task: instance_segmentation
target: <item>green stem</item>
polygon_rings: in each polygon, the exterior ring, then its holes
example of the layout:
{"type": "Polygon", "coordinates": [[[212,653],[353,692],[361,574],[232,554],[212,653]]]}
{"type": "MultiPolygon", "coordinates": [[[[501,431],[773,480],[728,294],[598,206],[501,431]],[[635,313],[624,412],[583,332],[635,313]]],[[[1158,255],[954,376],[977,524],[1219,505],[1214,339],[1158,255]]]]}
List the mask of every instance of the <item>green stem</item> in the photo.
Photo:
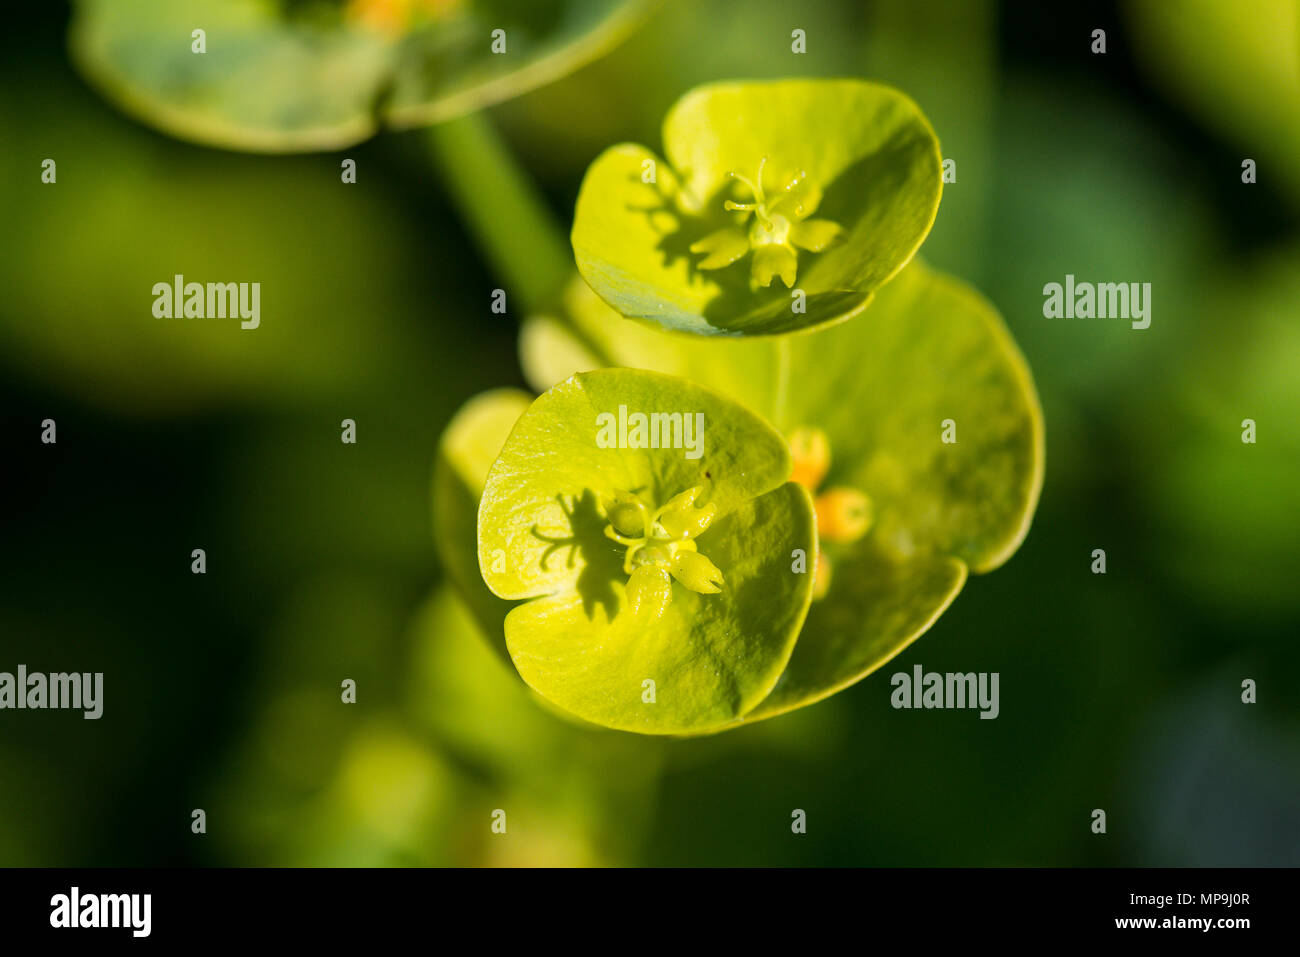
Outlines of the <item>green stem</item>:
{"type": "Polygon", "coordinates": [[[791,335],[777,337],[776,348],[778,363],[771,421],[781,428],[791,428],[794,424],[786,421],[786,408],[789,396],[791,365],[791,335]]]}
{"type": "Polygon", "coordinates": [[[552,307],[574,267],[572,251],[561,227],[484,113],[474,113],[430,127],[427,136],[447,190],[487,259],[505,285],[508,303],[517,303],[523,311],[511,310],[518,317],[552,307]]]}

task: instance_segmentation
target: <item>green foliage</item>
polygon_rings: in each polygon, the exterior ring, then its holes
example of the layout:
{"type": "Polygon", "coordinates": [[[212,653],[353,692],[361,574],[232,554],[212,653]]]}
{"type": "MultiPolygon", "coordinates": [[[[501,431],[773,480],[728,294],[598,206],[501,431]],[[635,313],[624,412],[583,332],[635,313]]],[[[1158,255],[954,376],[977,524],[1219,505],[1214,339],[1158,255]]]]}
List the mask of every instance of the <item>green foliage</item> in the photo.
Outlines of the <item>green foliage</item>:
{"type": "Polygon", "coordinates": [[[788,667],[769,699],[748,715],[763,718],[817,700],[869,674],[923,633],[952,601],[970,570],[983,573],[999,566],[1014,552],[1027,531],[1043,480],[1043,428],[1037,395],[1023,359],[993,306],[966,285],[917,262],[879,292],[869,317],[792,338],[737,341],[659,334],[623,323],[606,307],[574,285],[566,298],[571,326],[553,318],[536,318],[525,329],[520,352],[524,367],[535,384],[573,372],[565,363],[647,367],[687,376],[727,394],[764,415],[788,436],[801,427],[821,430],[828,438],[832,459],[817,487],[859,489],[871,503],[874,520],[869,534],[853,542],[821,542],[834,572],[827,594],[813,604],[788,667]],[[956,443],[941,442],[941,424],[948,418],[956,424],[956,443]]]}
{"type": "MultiPolygon", "coordinates": [[[[506,649],[525,680],[550,701],[594,723],[652,733],[703,733],[791,710],[829,695],[869,674],[923,633],[954,599],[970,572],[994,569],[1015,552],[1027,529],[1043,479],[1042,417],[1029,371],[995,310],[969,288],[910,260],[934,219],[941,187],[938,144],[920,112],[899,93],[857,80],[717,84],[690,92],[671,110],[663,128],[668,163],[635,146],[614,147],[592,164],[579,197],[572,239],[579,270],[553,308],[524,322],[519,351],[527,377],[544,396],[516,424],[483,490],[478,523],[478,562],[485,581],[498,598],[525,603],[503,612],[506,649]],[[685,412],[691,404],[671,401],[690,381],[732,398],[727,445],[755,456],[744,475],[753,484],[728,500],[725,485],[708,487],[681,452],[600,448],[597,416],[622,408],[685,412]],[[745,605],[733,567],[760,552],[766,561],[745,605]],[[771,515],[752,514],[785,478],[786,501],[771,515]],[[622,378],[607,367],[650,370],[681,378],[622,378]],[[757,614],[764,624],[738,644],[734,624],[757,614]],[[819,530],[811,549],[796,545],[806,516],[819,530]],[[654,707],[638,694],[648,678],[656,681],[654,707]],[[870,301],[871,313],[856,322],[839,322],[870,301]]],[[[483,449],[500,441],[509,411],[503,405],[483,449]]],[[[469,565],[461,529],[448,566],[469,565]]]]}
{"type": "Polygon", "coordinates": [[[601,298],[624,316],[699,335],[767,335],[820,326],[848,318],[865,308],[874,292],[910,260],[933,224],[942,187],[938,141],[925,118],[910,99],[891,89],[858,80],[796,80],[732,82],[699,87],[680,99],[664,121],[665,162],[640,145],[624,144],[610,148],[590,166],[578,199],[572,238],[579,271],[601,298]],[[794,289],[807,297],[796,304],[794,289]]]}
{"type": "Polygon", "coordinates": [[[372,136],[380,127],[411,128],[436,123],[507,98],[557,78],[612,46],[641,16],[647,4],[634,0],[532,0],[527,4],[487,0],[353,0],[315,3],[263,0],[80,0],[70,39],[75,60],[94,85],[127,112],[175,136],[217,146],[261,152],[286,152],[338,149],[372,136]],[[193,52],[191,33],[204,29],[206,52],[193,52]],[[493,52],[493,30],[504,30],[505,51],[493,52]]]}
{"type": "MultiPolygon", "coordinates": [[[[700,539],[700,547],[731,585],[735,548],[718,550],[734,533],[747,553],[764,550],[783,559],[763,593],[762,615],[777,601],[801,599],[775,590],[777,585],[810,580],[817,547],[833,573],[826,594],[812,603],[780,678],[760,704],[719,700],[685,720],[639,702],[640,681],[655,674],[655,663],[691,657],[709,646],[707,627],[696,620],[712,599],[676,585],[664,617],[646,624],[625,613],[610,620],[580,594],[589,558],[567,565],[564,554],[543,557],[554,542],[532,536],[533,527],[561,530],[574,524],[555,496],[607,495],[626,485],[655,485],[670,495],[696,481],[678,450],[668,452],[673,478],[656,480],[618,461],[645,454],[597,449],[592,431],[597,411],[623,403],[635,409],[657,401],[636,380],[596,379],[610,385],[595,405],[575,378],[561,384],[539,414],[515,428],[513,459],[500,467],[479,514],[479,562],[494,592],[513,599],[549,596],[515,610],[504,624],[510,655],[528,682],[553,701],[595,722],[635,730],[706,732],[812,703],[868,675],[921,635],[950,604],[971,571],[992,571],[1015,551],[1027,530],[1043,479],[1042,415],[1028,370],[995,310],[967,286],[916,262],[880,292],[870,321],[851,322],[795,338],[748,340],[701,339],[625,324],[576,280],[565,297],[566,319],[539,317],[526,324],[520,355],[535,385],[597,366],[646,366],[699,381],[764,414],[787,435],[813,428],[827,436],[830,458],[810,489],[826,502],[828,489],[856,489],[870,504],[871,530],[854,540],[832,541],[825,526],[821,543],[808,551],[808,574],[792,574],[788,529],[764,532],[715,522],[700,539]],[[956,423],[956,443],[940,440],[945,418],[956,423]],[[491,571],[495,550],[508,561],[491,571]],[[652,726],[651,718],[681,722],[652,726]]],[[[499,411],[491,436],[502,437],[507,416],[523,401],[515,394],[473,400],[443,439],[443,451],[472,440],[462,418],[491,405],[499,411]]],[[[445,559],[452,570],[469,564],[464,531],[453,537],[460,554],[445,559]]],[[[493,601],[476,582],[461,583],[473,604],[493,601]]],[[[782,469],[764,485],[789,475],[789,452],[782,446],[782,469]]],[[[620,571],[616,548],[604,560],[620,571]]],[[[483,455],[492,444],[483,432],[483,455]]]]}

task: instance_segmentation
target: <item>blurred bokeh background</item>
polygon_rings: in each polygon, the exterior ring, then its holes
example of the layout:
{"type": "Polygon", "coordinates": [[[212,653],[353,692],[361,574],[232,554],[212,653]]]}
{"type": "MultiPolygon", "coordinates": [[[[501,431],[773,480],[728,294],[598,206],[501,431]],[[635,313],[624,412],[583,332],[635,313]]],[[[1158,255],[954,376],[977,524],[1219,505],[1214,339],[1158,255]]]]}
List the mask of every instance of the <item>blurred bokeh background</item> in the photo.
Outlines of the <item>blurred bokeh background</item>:
{"type": "Polygon", "coordinates": [[[1295,2],[1014,3],[667,0],[623,45],[567,77],[488,112],[564,224],[588,161],[620,139],[658,145],[661,115],[685,89],[713,78],[848,74],[891,82],[919,101],[958,167],[922,255],[980,287],[1000,308],[1033,368],[1047,422],[1047,481],[1028,541],[1002,570],[974,578],[932,630],[885,669],[817,706],[721,736],[676,742],[577,728],[538,707],[444,587],[432,540],[428,483],[438,434],[458,405],[481,389],[522,384],[515,355],[516,318],[486,309],[496,278],[458,217],[420,132],[385,134],[342,153],[267,158],[185,145],[120,115],[69,65],[63,4],[23,4],[0,40],[0,390],[6,487],[0,518],[0,670],[105,672],[105,717],[92,722],[70,712],[0,712],[0,865],[315,864],[1300,865],[1300,10],[1295,2]],[[263,282],[260,330],[155,321],[148,289],[173,275],[263,282]],[[1001,715],[890,709],[889,674],[919,662],[928,669],[1000,672],[1001,715]],[[1043,285],[1064,277],[1152,283],[1152,325],[1042,318],[1043,285]],[[338,185],[342,155],[358,160],[358,185],[338,185]],[[58,186],[39,183],[44,157],[58,159],[58,186]],[[57,419],[58,445],[39,444],[42,419],[57,419]],[[207,549],[207,575],[190,574],[190,550],[207,549]],[[343,417],[359,423],[355,447],[338,441],[343,417]],[[807,31],[808,53],[790,54],[791,29],[807,31]],[[1090,833],[1092,808],[1108,811],[1107,834],[1090,833]],[[358,682],[357,704],[339,703],[342,679],[358,682]],[[793,808],[808,812],[807,835],[790,833],[793,808]],[[1091,574],[1092,549],[1106,549],[1108,574],[1091,574]],[[207,811],[207,834],[190,833],[192,808],[207,811]],[[1257,420],[1258,444],[1241,443],[1242,419],[1257,420]],[[508,813],[507,836],[489,831],[495,808],[508,813]],[[1258,162],[1258,183],[1242,184],[1242,159],[1258,162]],[[1244,678],[1258,682],[1258,704],[1241,703],[1244,678]],[[1091,53],[1092,30],[1106,30],[1107,53],[1091,53]]]}

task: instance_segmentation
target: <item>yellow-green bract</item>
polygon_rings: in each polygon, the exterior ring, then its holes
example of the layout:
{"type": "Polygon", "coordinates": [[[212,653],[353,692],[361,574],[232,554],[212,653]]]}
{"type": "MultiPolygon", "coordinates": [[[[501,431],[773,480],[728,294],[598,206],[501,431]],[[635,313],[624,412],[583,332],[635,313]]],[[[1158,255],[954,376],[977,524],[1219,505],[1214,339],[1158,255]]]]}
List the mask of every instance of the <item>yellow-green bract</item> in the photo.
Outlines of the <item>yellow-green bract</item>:
{"type": "Polygon", "coordinates": [[[811,597],[811,576],[792,573],[791,553],[814,554],[816,546],[811,503],[804,488],[789,481],[790,455],[782,437],[756,414],[712,391],[678,378],[640,370],[610,369],[575,375],[545,392],[519,418],[488,473],[478,514],[478,560],[484,581],[499,598],[521,602],[505,616],[504,633],[509,654],[524,680],[548,700],[576,716],[609,727],[655,734],[702,733],[731,725],[765,699],[786,667],[811,597]],[[688,543],[687,555],[706,554],[723,579],[676,567],[663,577],[667,593],[633,608],[633,581],[653,560],[631,568],[632,556],[608,535],[609,504],[629,495],[671,510],[689,506],[712,514],[703,531],[689,537],[668,520],[661,542],[688,543]],[[675,447],[601,447],[596,440],[598,419],[622,407],[666,414],[701,414],[706,425],[701,457],[692,460],[675,447]]]}
{"type": "Polygon", "coordinates": [[[788,79],[762,82],[725,82],[697,88],[679,99],[664,121],[665,159],[634,143],[610,147],[588,169],[577,203],[572,239],[578,270],[598,295],[621,315],[674,330],[706,335],[770,335],[825,325],[851,317],[867,306],[873,294],[912,258],[933,225],[942,190],[939,142],[917,105],[895,89],[859,80],[788,79]]]}

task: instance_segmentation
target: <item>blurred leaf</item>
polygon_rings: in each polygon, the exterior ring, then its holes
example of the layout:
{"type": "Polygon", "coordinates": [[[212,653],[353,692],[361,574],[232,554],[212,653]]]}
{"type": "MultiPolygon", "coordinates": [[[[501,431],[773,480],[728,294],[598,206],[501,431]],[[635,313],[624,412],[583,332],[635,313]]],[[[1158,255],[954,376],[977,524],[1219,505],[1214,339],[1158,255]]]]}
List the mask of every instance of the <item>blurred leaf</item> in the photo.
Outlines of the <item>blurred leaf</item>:
{"type": "MultiPolygon", "coordinates": [[[[630,862],[650,821],[651,807],[663,757],[659,739],[619,734],[582,722],[552,706],[521,682],[512,665],[497,658],[487,649],[490,642],[454,590],[442,585],[421,608],[413,624],[411,660],[407,675],[410,710],[451,754],[488,776],[489,789],[510,789],[518,799],[496,798],[513,813],[568,818],[568,829],[609,862],[630,862]]],[[[534,849],[544,862],[563,863],[563,859],[534,849]]],[[[523,834],[523,827],[512,827],[511,834],[523,834]]],[[[553,831],[564,822],[557,820],[549,827],[553,831]]]]}
{"type": "Polygon", "coordinates": [[[892,89],[854,79],[716,83],[686,93],[669,112],[664,124],[665,162],[641,146],[626,144],[610,148],[591,165],[578,198],[572,239],[579,271],[596,292],[621,315],[700,335],[772,334],[822,325],[853,316],[913,256],[933,224],[942,187],[938,141],[915,103],[892,89]],[[791,286],[806,294],[806,311],[796,311],[791,286]],[[728,202],[755,205],[757,210],[728,210],[728,202]]]}
{"type": "Polygon", "coordinates": [[[548,82],[607,50],[638,22],[648,5],[640,0],[531,0],[527,5],[496,0],[356,0],[310,3],[268,0],[196,0],[182,5],[165,0],[79,0],[71,31],[73,58],[96,87],[130,114],[181,138],[223,147],[264,152],[333,150],[364,140],[384,126],[402,129],[433,124],[471,111],[548,82]],[[191,52],[191,32],[205,30],[206,53],[191,52]],[[505,52],[493,52],[495,30],[504,30],[505,52]]]}
{"type": "Polygon", "coordinates": [[[454,416],[439,441],[432,488],[434,535],[440,561],[495,649],[504,660],[508,660],[503,630],[504,619],[513,603],[498,598],[487,589],[479,569],[477,537],[477,516],[487,474],[517,419],[531,403],[532,397],[522,391],[502,389],[472,397],[454,416]]]}
{"type": "Polygon", "coordinates": [[[993,208],[993,184],[998,173],[995,165],[997,100],[1000,86],[998,30],[999,4],[994,0],[928,0],[923,5],[910,0],[876,0],[864,5],[866,24],[849,35],[865,38],[866,59],[853,67],[904,91],[921,104],[933,128],[941,133],[945,161],[952,159],[954,182],[945,187],[941,208],[924,246],[927,261],[979,284],[984,280],[988,261],[1000,254],[988,238],[988,225],[993,208]]]}
{"type": "Polygon", "coordinates": [[[558,759],[562,737],[577,726],[568,718],[560,718],[542,708],[527,686],[520,682],[505,653],[500,620],[495,634],[482,628],[459,593],[445,586],[439,587],[418,611],[413,625],[412,658],[406,677],[412,712],[450,747],[479,763],[485,763],[503,776],[518,775],[540,770],[558,759]],[[495,642],[503,646],[499,657],[493,657],[495,642]]]}
{"type": "Polygon", "coordinates": [[[747,720],[760,720],[811,704],[855,683],[882,666],[928,630],[959,593],[967,578],[967,566],[952,557],[929,555],[901,558],[871,542],[835,557],[830,593],[812,606],[786,670],[768,698],[746,716],[747,720]]]}
{"type": "Polygon", "coordinates": [[[649,369],[703,383],[762,413],[772,411],[772,389],[781,372],[779,352],[771,339],[705,338],[683,333],[669,333],[661,328],[623,319],[599,298],[581,278],[575,275],[565,289],[557,314],[528,317],[522,325],[519,346],[520,363],[530,384],[540,393],[573,374],[612,365],[649,369]]]}
{"type": "MultiPolygon", "coordinates": [[[[312,158],[268,164],[264,160],[209,154],[167,143],[128,125],[79,92],[55,83],[28,86],[0,102],[0,120],[9,148],[0,152],[0,174],[8,183],[5,213],[16,236],[0,260],[6,302],[0,306],[0,358],[18,378],[38,381],[116,411],[176,416],[222,404],[300,407],[345,394],[372,394],[393,382],[429,379],[430,361],[421,337],[430,324],[446,335],[455,294],[450,269],[439,265],[426,243],[392,205],[338,186],[337,169],[312,158]],[[260,323],[256,329],[240,329],[240,319],[156,318],[152,311],[154,283],[172,283],[178,273],[188,282],[260,282],[260,323]],[[411,320],[409,304],[431,288],[452,290],[435,311],[411,320]],[[42,184],[32,157],[57,159],[57,184],[42,184]]],[[[441,388],[468,379],[474,368],[450,360],[440,363],[441,388]]]]}
{"type": "Polygon", "coordinates": [[[1157,80],[1195,110],[1207,125],[1236,139],[1247,157],[1257,160],[1260,182],[1274,181],[1286,188],[1294,199],[1300,199],[1300,174],[1295,159],[1300,152],[1300,5],[1293,0],[1255,0],[1245,7],[1208,0],[1182,0],[1177,4],[1160,0],[1130,0],[1124,7],[1131,27],[1136,63],[1156,76],[1157,80]]]}
{"type": "MultiPolygon", "coordinates": [[[[400,866],[447,866],[459,863],[453,841],[462,804],[470,787],[445,760],[406,730],[391,712],[347,723],[341,738],[333,740],[336,752],[323,784],[310,790],[287,787],[266,764],[286,755],[239,754],[221,779],[216,815],[229,824],[215,831],[224,845],[233,849],[239,861],[264,866],[353,867],[400,866]]],[[[308,744],[320,748],[319,731],[298,725],[298,738],[278,737],[282,749],[308,744]]],[[[273,720],[283,714],[285,703],[272,707],[262,720],[273,720]]],[[[335,699],[332,709],[345,708],[335,699]]]]}
{"type": "Polygon", "coordinates": [[[1295,267],[1300,250],[1290,247],[1237,272],[1218,273],[1199,286],[1206,316],[1232,316],[1232,323],[1206,323],[1199,339],[1156,399],[1163,414],[1134,424],[1141,429],[1133,441],[1154,452],[1149,481],[1139,486],[1149,511],[1160,525],[1164,567],[1174,570],[1199,597],[1226,603],[1237,617],[1284,614],[1298,605],[1295,584],[1300,575],[1300,485],[1296,479],[1300,440],[1300,278],[1295,267]],[[1245,419],[1255,422],[1255,444],[1242,442],[1245,419]],[[1183,423],[1177,430],[1167,427],[1170,420],[1183,423]]]}
{"type": "MultiPolygon", "coordinates": [[[[1101,94],[1091,85],[1047,87],[1036,81],[1010,81],[1004,93],[994,194],[995,219],[991,242],[1000,253],[991,262],[987,293],[1000,306],[1022,348],[1030,356],[1050,407],[1055,398],[1063,415],[1077,414],[1085,401],[1097,407],[1141,403],[1149,391],[1150,380],[1178,355],[1201,312],[1200,290],[1186,279],[1214,266],[1227,253],[1211,219],[1204,194],[1187,177],[1188,162],[1128,100],[1101,94]],[[1150,282],[1150,327],[1138,330],[1125,320],[1054,319],[1043,316],[1045,283],[1064,283],[1068,273],[1079,282],[1150,282]],[[1061,110],[1062,98],[1068,98],[1072,108],[1061,110]]],[[[1053,431],[1058,465],[1086,433],[1085,427],[1053,431]]],[[[1062,481],[1077,481],[1084,469],[1060,471],[1062,481]]]]}
{"type": "MultiPolygon", "coordinates": [[[[493,113],[509,130],[520,154],[529,156],[531,170],[565,190],[611,142],[651,142],[661,128],[662,119],[682,91],[724,77],[777,78],[790,73],[791,26],[788,0],[745,0],[744,16],[737,16],[735,0],[676,0],[661,5],[618,49],[617,55],[594,60],[566,77],[504,103],[493,113]]],[[[798,57],[801,73],[806,76],[841,77],[863,72],[861,38],[866,21],[864,5],[836,0],[800,0],[797,26],[805,31],[811,54],[798,57]]]]}

